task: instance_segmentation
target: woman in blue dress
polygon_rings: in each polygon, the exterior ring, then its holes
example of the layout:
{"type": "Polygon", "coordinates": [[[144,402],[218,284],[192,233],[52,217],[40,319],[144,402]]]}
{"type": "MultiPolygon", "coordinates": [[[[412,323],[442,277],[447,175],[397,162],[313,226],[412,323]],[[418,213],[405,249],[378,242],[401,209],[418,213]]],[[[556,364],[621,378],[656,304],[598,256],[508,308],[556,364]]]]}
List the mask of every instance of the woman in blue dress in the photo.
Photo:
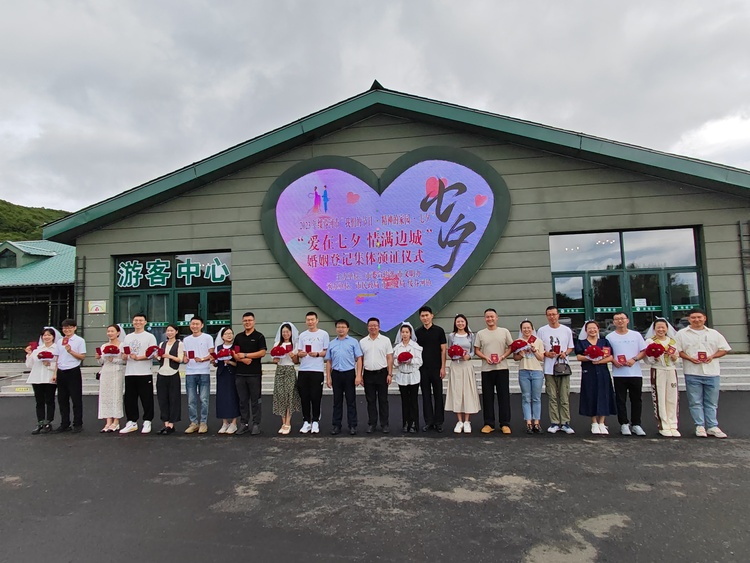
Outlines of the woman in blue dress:
{"type": "Polygon", "coordinates": [[[608,365],[612,358],[607,341],[599,336],[599,328],[597,322],[589,319],[585,324],[583,330],[575,344],[575,352],[582,368],[580,395],[579,415],[591,417],[591,433],[595,435],[608,435],[608,430],[605,424],[606,416],[617,414],[613,385],[608,365]],[[598,346],[602,351],[602,356],[592,358],[587,355],[588,346],[598,346]]]}
{"type": "Polygon", "coordinates": [[[238,394],[236,389],[235,376],[236,363],[230,355],[221,355],[222,350],[231,350],[234,337],[233,331],[228,327],[224,327],[219,332],[215,340],[216,372],[216,417],[223,419],[223,424],[218,434],[234,434],[237,430],[237,420],[240,415],[238,394]]]}

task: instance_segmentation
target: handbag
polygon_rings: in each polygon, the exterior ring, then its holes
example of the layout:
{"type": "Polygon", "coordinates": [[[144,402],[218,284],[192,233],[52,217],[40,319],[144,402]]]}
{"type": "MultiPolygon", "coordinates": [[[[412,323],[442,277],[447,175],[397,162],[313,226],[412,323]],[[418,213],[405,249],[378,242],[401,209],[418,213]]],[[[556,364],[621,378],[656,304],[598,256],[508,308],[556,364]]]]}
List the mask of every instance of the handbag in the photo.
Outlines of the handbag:
{"type": "Polygon", "coordinates": [[[561,361],[559,355],[555,362],[553,369],[553,375],[557,377],[566,376],[572,375],[572,371],[570,366],[566,359],[561,361]]]}

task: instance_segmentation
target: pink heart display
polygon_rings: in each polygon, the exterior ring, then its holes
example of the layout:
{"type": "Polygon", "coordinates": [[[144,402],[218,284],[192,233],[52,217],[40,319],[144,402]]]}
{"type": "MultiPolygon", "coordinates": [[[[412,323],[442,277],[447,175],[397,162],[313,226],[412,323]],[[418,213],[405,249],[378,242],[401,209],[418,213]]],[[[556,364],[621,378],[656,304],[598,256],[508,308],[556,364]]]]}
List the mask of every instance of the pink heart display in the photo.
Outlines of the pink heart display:
{"type": "MultiPolygon", "coordinates": [[[[494,246],[507,220],[510,203],[507,187],[498,174],[475,156],[465,157],[473,166],[451,159],[403,158],[386,171],[389,183],[381,188],[379,181],[370,171],[349,159],[325,157],[304,163],[281,177],[267,195],[263,210],[263,228],[269,246],[292,279],[316,304],[335,318],[341,316],[359,323],[360,332],[369,317],[379,317],[383,332],[395,328],[429,302],[435,311],[455,296],[479,268],[494,246]]],[[[460,150],[446,149],[451,155],[466,156],[460,150]]]]}

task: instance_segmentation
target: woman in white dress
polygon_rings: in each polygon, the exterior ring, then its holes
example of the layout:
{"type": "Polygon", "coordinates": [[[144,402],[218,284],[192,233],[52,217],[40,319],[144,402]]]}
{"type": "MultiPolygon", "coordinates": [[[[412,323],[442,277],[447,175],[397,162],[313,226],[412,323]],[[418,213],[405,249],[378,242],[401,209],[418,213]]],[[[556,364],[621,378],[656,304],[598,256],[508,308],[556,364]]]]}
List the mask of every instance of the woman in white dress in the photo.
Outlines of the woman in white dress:
{"type": "Polygon", "coordinates": [[[108,342],[97,349],[96,359],[101,366],[99,384],[98,419],[106,419],[106,425],[99,431],[103,433],[111,433],[120,430],[119,420],[123,415],[124,374],[125,362],[122,358],[122,350],[119,338],[124,335],[120,326],[112,324],[108,326],[106,330],[108,342]]]}
{"type": "Polygon", "coordinates": [[[55,344],[56,338],[60,334],[50,327],[45,327],[37,345],[32,344],[26,347],[26,366],[32,370],[26,382],[33,387],[36,405],[37,426],[31,433],[35,435],[51,432],[52,428],[51,424],[55,413],[55,403],[57,360],[58,352],[55,344]]]}
{"type": "Polygon", "coordinates": [[[420,379],[420,373],[419,368],[422,364],[422,348],[416,341],[413,328],[410,323],[404,322],[399,331],[400,340],[395,343],[393,350],[393,366],[395,374],[393,380],[398,384],[402,403],[402,420],[404,433],[416,433],[419,415],[418,398],[420,379]]]}
{"type": "Polygon", "coordinates": [[[464,352],[462,357],[451,358],[450,372],[446,397],[445,411],[454,411],[458,417],[458,421],[454,429],[454,433],[471,433],[470,415],[480,411],[479,397],[473,365],[471,361],[473,353],[475,336],[469,328],[467,318],[459,313],[454,319],[453,331],[448,336],[448,350],[453,346],[460,346],[464,352]]]}

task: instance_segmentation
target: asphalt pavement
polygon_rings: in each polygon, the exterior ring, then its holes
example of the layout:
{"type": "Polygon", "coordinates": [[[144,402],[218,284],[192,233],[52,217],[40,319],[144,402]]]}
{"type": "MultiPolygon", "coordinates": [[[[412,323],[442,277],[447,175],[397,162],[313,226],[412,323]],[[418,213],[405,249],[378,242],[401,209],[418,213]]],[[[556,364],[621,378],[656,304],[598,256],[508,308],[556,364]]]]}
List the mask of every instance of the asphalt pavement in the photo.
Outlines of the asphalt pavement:
{"type": "MultiPolygon", "coordinates": [[[[574,416],[575,435],[525,435],[520,417],[520,396],[514,395],[513,435],[480,435],[481,413],[473,417],[473,435],[453,435],[454,414],[446,413],[445,433],[400,434],[400,398],[391,395],[392,434],[365,434],[366,412],[364,397],[358,397],[360,434],[330,437],[331,396],[324,397],[322,433],[316,437],[299,435],[300,417],[296,413],[291,436],[277,436],[280,420],[271,414],[271,397],[265,397],[261,436],[216,436],[220,424],[211,416],[208,435],[101,435],[96,417],[96,396],[84,396],[84,432],[34,436],[34,398],[0,398],[0,561],[19,562],[74,562],[347,561],[523,561],[527,562],[660,561],[748,561],[750,550],[750,493],[747,474],[750,467],[750,428],[743,417],[750,406],[750,392],[721,392],[719,420],[730,439],[698,438],[690,435],[691,424],[683,392],[680,407],[681,439],[658,437],[648,395],[643,394],[646,437],[623,437],[615,432],[616,417],[609,417],[610,437],[591,437],[586,418],[574,416]]],[[[572,411],[577,412],[577,394],[571,395],[572,411]]]]}

